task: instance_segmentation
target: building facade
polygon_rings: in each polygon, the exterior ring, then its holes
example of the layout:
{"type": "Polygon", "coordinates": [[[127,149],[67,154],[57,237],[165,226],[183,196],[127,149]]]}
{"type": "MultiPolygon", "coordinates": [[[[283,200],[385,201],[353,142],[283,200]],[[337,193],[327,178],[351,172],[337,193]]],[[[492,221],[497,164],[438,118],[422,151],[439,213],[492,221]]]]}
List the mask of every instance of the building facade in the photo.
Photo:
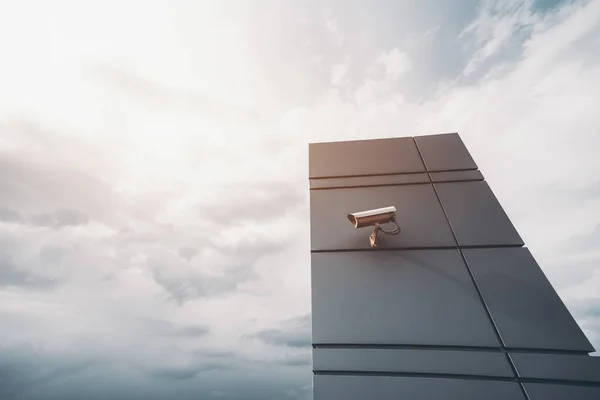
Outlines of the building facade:
{"type": "Polygon", "coordinates": [[[588,356],[594,349],[545,276],[497,200],[459,136],[455,133],[427,136],[309,144],[309,164],[311,223],[312,322],[314,400],[482,399],[551,400],[600,400],[600,357],[588,356]],[[372,228],[355,229],[345,216],[350,213],[394,205],[401,232],[397,235],[379,235],[379,247],[372,249],[369,239],[372,228]]]}

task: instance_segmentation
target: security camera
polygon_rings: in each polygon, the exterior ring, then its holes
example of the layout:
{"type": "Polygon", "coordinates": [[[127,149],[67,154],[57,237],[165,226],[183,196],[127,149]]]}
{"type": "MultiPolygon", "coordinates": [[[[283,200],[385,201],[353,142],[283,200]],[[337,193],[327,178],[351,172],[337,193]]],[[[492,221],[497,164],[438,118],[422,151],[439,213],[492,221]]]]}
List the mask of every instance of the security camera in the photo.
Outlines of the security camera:
{"type": "Polygon", "coordinates": [[[396,208],[392,206],[387,207],[352,213],[347,215],[348,220],[358,229],[363,227],[374,226],[374,230],[370,237],[371,247],[378,247],[377,238],[380,231],[386,234],[392,235],[396,235],[401,231],[396,221],[396,208]],[[392,230],[385,230],[379,225],[388,223],[392,223],[397,226],[392,230]]]}
{"type": "Polygon", "coordinates": [[[388,223],[394,220],[396,212],[396,208],[392,206],[352,213],[347,216],[350,221],[356,228],[360,228],[368,226],[372,226],[378,224],[388,223]]]}

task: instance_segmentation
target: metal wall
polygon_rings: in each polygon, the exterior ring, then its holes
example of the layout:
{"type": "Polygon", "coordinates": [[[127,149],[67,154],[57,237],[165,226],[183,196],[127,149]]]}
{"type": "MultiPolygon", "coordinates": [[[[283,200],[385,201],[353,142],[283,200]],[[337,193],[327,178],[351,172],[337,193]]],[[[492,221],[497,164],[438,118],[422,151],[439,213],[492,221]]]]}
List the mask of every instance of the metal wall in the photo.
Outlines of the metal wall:
{"type": "Polygon", "coordinates": [[[458,134],[448,134],[375,140],[309,144],[310,167],[314,400],[359,399],[557,399],[600,399],[600,358],[587,356],[594,349],[570,314],[537,264],[481,174],[458,134]],[[395,236],[380,235],[380,247],[372,249],[369,242],[370,228],[355,229],[346,218],[347,213],[395,205],[401,233],[395,236]]]}

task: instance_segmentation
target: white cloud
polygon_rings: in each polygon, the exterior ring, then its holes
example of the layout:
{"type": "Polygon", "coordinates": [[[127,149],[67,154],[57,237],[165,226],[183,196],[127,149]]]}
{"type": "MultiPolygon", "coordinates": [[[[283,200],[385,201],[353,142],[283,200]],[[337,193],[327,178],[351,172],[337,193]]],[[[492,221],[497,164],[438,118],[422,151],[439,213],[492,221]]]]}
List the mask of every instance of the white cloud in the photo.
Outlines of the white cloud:
{"type": "Polygon", "coordinates": [[[340,46],[344,44],[344,34],[340,29],[336,21],[329,19],[325,22],[326,29],[333,44],[340,46]]]}
{"type": "Polygon", "coordinates": [[[406,54],[401,52],[397,47],[388,52],[382,52],[374,62],[366,71],[369,76],[378,77],[387,81],[394,81],[398,80],[400,76],[410,70],[411,66],[410,62],[406,54]]]}
{"type": "Polygon", "coordinates": [[[469,75],[475,71],[489,58],[502,51],[517,40],[516,36],[521,30],[526,29],[539,22],[540,16],[533,11],[533,0],[486,0],[480,4],[480,13],[476,19],[460,33],[459,38],[468,40],[470,47],[475,49],[473,56],[463,71],[464,75],[469,75]]]}
{"type": "Polygon", "coordinates": [[[349,67],[347,63],[342,63],[340,64],[334,65],[331,69],[331,78],[330,82],[332,86],[341,86],[343,83],[345,78],[348,71],[348,67],[349,67]]]}

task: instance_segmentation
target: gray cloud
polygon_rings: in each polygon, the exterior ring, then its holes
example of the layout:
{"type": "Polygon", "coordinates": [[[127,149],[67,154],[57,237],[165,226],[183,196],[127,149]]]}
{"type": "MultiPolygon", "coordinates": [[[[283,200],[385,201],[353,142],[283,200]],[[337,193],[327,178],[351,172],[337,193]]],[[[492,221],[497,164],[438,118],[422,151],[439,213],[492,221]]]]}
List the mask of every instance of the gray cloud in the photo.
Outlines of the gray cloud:
{"type": "Polygon", "coordinates": [[[11,223],[12,222],[19,223],[23,221],[23,216],[17,211],[9,208],[1,207],[0,205],[0,221],[5,222],[11,223]]]}
{"type": "Polygon", "coordinates": [[[75,169],[44,162],[40,160],[33,161],[23,154],[0,153],[0,197],[3,203],[2,220],[12,219],[16,222],[28,219],[23,216],[19,221],[19,214],[38,214],[32,217],[32,223],[37,225],[58,226],[78,225],[87,222],[87,212],[103,215],[114,205],[116,198],[111,188],[101,181],[75,169]],[[57,210],[47,214],[48,209],[57,210]]]}
{"type": "Polygon", "coordinates": [[[210,332],[210,328],[206,326],[189,326],[185,327],[181,327],[174,330],[171,334],[171,336],[176,337],[188,337],[197,338],[205,336],[210,332]]]}
{"type": "Polygon", "coordinates": [[[281,326],[281,327],[263,330],[262,330],[246,336],[249,338],[254,338],[262,341],[267,344],[297,348],[305,348],[311,346],[311,315],[305,315],[285,321],[281,326]]]}
{"type": "Polygon", "coordinates": [[[57,277],[46,276],[38,273],[33,270],[27,268],[17,262],[8,254],[0,252],[0,288],[13,286],[34,289],[41,289],[45,290],[54,288],[61,282],[57,277]]]}
{"type": "MultiPolygon", "coordinates": [[[[254,269],[257,261],[263,257],[277,253],[289,246],[293,238],[284,236],[280,238],[279,233],[260,228],[267,222],[281,218],[305,206],[304,199],[294,185],[281,184],[245,185],[230,187],[216,196],[220,201],[205,200],[201,207],[202,212],[201,223],[205,225],[197,247],[189,246],[179,247],[177,251],[178,259],[170,257],[151,257],[148,262],[149,269],[155,282],[166,290],[172,300],[181,305],[188,300],[221,295],[236,290],[241,284],[259,278],[254,269]],[[222,265],[219,275],[203,273],[204,264],[216,263],[223,264],[227,259],[227,265],[222,265]],[[212,258],[207,259],[202,257],[203,253],[210,253],[212,258]],[[185,264],[181,264],[181,259],[186,260],[185,264]]],[[[165,236],[186,238],[189,234],[174,228],[165,230],[165,236]]],[[[156,240],[163,240],[161,235],[157,235],[156,240]]],[[[286,222],[285,229],[289,228],[290,223],[286,222]]],[[[139,235],[133,234],[133,241],[139,235]]],[[[191,242],[188,237],[185,242],[191,242]]],[[[298,230],[302,226],[298,223],[298,230]]]]}
{"type": "Polygon", "coordinates": [[[86,215],[76,210],[66,209],[60,209],[53,213],[46,213],[36,214],[31,216],[29,222],[35,225],[54,228],[56,229],[69,226],[73,226],[84,225],[88,223],[89,219],[86,215]]]}
{"type": "Polygon", "coordinates": [[[596,318],[600,319],[600,297],[596,297],[585,301],[574,301],[570,307],[572,311],[577,317],[588,318],[596,318]]]}
{"type": "Polygon", "coordinates": [[[296,355],[285,358],[285,359],[283,363],[288,366],[307,366],[311,365],[312,361],[310,350],[307,350],[305,354],[296,355]]]}
{"type": "Polygon", "coordinates": [[[76,358],[64,356],[51,355],[38,350],[29,343],[14,347],[0,347],[0,398],[5,399],[22,398],[33,389],[47,383],[73,375],[90,368],[101,365],[99,359],[83,355],[76,358]]]}
{"type": "Polygon", "coordinates": [[[291,221],[282,222],[281,227],[284,231],[302,228],[301,217],[306,217],[306,195],[293,183],[261,183],[220,186],[209,196],[201,198],[197,207],[201,215],[193,220],[197,225],[191,227],[169,223],[154,223],[141,229],[137,227],[121,230],[111,241],[115,247],[124,249],[123,257],[142,251],[147,256],[143,265],[155,282],[165,290],[171,300],[180,305],[190,300],[222,295],[238,289],[240,285],[258,278],[254,267],[260,259],[277,253],[288,247],[294,239],[289,235],[280,235],[275,224],[275,231],[263,228],[265,223],[292,216],[291,221]],[[218,273],[205,273],[217,265],[218,273]],[[297,219],[297,227],[292,223],[297,219]]]}
{"type": "Polygon", "coordinates": [[[217,296],[231,291],[236,289],[238,285],[256,276],[250,264],[240,266],[229,266],[226,272],[221,276],[210,276],[197,272],[190,273],[183,277],[169,274],[167,268],[154,268],[152,272],[154,280],[168,292],[172,300],[181,305],[188,300],[197,298],[217,296]]]}
{"type": "Polygon", "coordinates": [[[59,209],[50,213],[38,213],[24,216],[23,214],[16,210],[9,208],[0,206],[0,221],[8,223],[27,224],[35,226],[46,227],[57,229],[70,226],[75,226],[84,225],[89,222],[89,218],[80,211],[72,209],[59,209]]]}
{"type": "Polygon", "coordinates": [[[310,385],[306,385],[296,388],[292,388],[285,391],[285,399],[298,400],[311,400],[313,397],[313,389],[312,384],[308,384],[310,385]]]}
{"type": "Polygon", "coordinates": [[[188,338],[192,339],[204,337],[210,333],[210,327],[207,325],[197,324],[183,325],[171,323],[164,320],[156,319],[149,319],[147,318],[139,320],[143,330],[153,335],[169,338],[183,339],[188,338]]]}
{"type": "Polygon", "coordinates": [[[193,352],[194,355],[201,358],[231,358],[235,357],[235,353],[233,351],[217,350],[198,350],[193,352]]]}
{"type": "Polygon", "coordinates": [[[565,243],[566,247],[572,250],[577,251],[586,251],[597,248],[600,241],[600,223],[597,223],[593,229],[586,233],[569,238],[565,243]]]}
{"type": "Polygon", "coordinates": [[[204,202],[199,209],[199,213],[202,218],[217,224],[225,225],[246,222],[263,224],[281,217],[296,210],[306,204],[306,194],[302,187],[293,182],[270,182],[248,183],[239,183],[219,188],[213,200],[204,202]]]}
{"type": "Polygon", "coordinates": [[[178,252],[179,256],[187,261],[190,261],[197,253],[198,255],[198,250],[197,248],[187,247],[181,247],[178,252]]]}
{"type": "Polygon", "coordinates": [[[307,347],[311,345],[310,336],[305,335],[305,332],[286,331],[279,329],[268,329],[256,333],[252,336],[266,343],[276,345],[280,345],[292,347],[307,347]]]}
{"type": "Polygon", "coordinates": [[[230,369],[227,365],[219,363],[210,363],[206,364],[201,364],[181,366],[164,366],[151,369],[148,373],[152,377],[171,380],[182,380],[195,378],[200,372],[215,371],[220,371],[230,369]]]}
{"type": "Polygon", "coordinates": [[[599,264],[599,261],[597,257],[589,257],[589,259],[578,259],[576,252],[575,255],[565,258],[561,260],[553,261],[543,264],[542,267],[552,281],[553,286],[560,291],[561,289],[565,289],[581,283],[593,277],[599,264]]]}

